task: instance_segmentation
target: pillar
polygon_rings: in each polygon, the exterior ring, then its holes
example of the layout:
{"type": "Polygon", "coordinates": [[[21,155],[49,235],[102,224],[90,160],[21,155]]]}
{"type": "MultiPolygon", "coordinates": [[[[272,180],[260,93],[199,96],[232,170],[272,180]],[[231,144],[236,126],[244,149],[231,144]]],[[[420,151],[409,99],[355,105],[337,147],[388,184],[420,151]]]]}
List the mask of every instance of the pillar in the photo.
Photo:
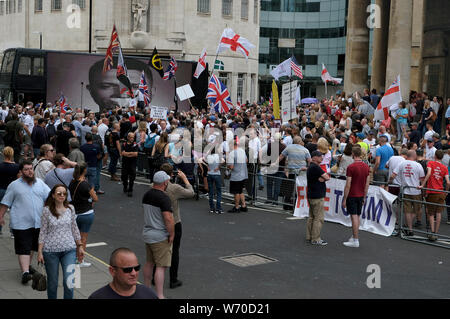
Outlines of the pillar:
{"type": "Polygon", "coordinates": [[[369,30],[367,24],[367,20],[368,16],[367,12],[367,8],[370,4],[371,0],[349,0],[347,30],[345,71],[344,82],[344,90],[348,95],[358,91],[362,92],[364,88],[368,88],[369,39],[369,30]]]}
{"type": "Polygon", "coordinates": [[[377,89],[377,92],[385,91],[386,76],[387,58],[389,30],[390,5],[390,1],[382,0],[376,0],[375,3],[379,8],[380,12],[381,23],[380,27],[374,29],[373,40],[372,74],[371,81],[371,88],[377,89]]]}
{"type": "Polygon", "coordinates": [[[413,0],[391,0],[391,6],[388,47],[386,78],[386,88],[388,88],[397,77],[399,74],[401,79],[401,92],[404,101],[408,102],[409,98],[410,88],[411,62],[412,30],[413,0]]]}
{"type": "Polygon", "coordinates": [[[419,92],[422,87],[422,83],[423,65],[422,61],[423,39],[423,34],[425,18],[425,0],[414,0],[413,5],[413,20],[414,22],[412,26],[412,49],[411,72],[411,81],[410,79],[411,90],[419,92]]]}

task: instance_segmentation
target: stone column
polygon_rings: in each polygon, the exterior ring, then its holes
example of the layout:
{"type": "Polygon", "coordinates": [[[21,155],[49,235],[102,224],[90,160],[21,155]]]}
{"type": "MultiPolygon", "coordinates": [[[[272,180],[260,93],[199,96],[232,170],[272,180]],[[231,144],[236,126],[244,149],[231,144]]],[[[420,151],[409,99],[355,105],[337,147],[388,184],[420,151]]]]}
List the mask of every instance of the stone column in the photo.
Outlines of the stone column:
{"type": "Polygon", "coordinates": [[[404,101],[408,102],[410,89],[411,61],[412,31],[413,0],[391,0],[391,8],[389,32],[388,53],[387,59],[386,82],[386,88],[388,88],[397,77],[399,74],[401,79],[401,92],[404,101]]]}
{"type": "Polygon", "coordinates": [[[373,48],[372,69],[371,88],[377,89],[377,92],[385,91],[386,75],[387,58],[389,30],[390,6],[390,1],[382,0],[376,0],[375,3],[380,8],[381,22],[380,28],[375,28],[373,38],[373,48]]]}
{"type": "Polygon", "coordinates": [[[366,10],[370,3],[370,0],[349,0],[347,30],[346,54],[344,84],[344,89],[347,94],[351,94],[357,91],[362,92],[364,88],[367,88],[368,84],[369,42],[369,30],[367,26],[367,21],[368,15],[366,10]]]}

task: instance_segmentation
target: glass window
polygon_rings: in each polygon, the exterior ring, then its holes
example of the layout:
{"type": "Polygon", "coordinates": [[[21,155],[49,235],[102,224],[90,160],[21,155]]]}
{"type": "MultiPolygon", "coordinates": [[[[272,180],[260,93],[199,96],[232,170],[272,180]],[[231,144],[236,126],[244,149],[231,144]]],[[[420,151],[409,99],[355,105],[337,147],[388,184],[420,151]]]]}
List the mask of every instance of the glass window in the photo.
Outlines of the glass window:
{"type": "Polygon", "coordinates": [[[32,75],[31,68],[32,58],[30,57],[21,57],[20,60],[17,73],[20,75],[32,75]]]}
{"type": "Polygon", "coordinates": [[[61,0],[52,0],[52,5],[51,10],[54,11],[60,11],[62,9],[62,5],[61,0]]]}
{"type": "Polygon", "coordinates": [[[43,8],[43,0],[35,0],[35,12],[42,12],[43,8]]]}
{"type": "Polygon", "coordinates": [[[228,89],[228,85],[229,73],[225,72],[219,72],[219,79],[228,89]]]}
{"type": "Polygon", "coordinates": [[[249,2],[249,0],[241,0],[241,19],[248,19],[249,2]]]}
{"type": "Polygon", "coordinates": [[[258,6],[259,0],[254,0],[254,23],[257,24],[259,20],[259,8],[258,6]]]}
{"type": "Polygon", "coordinates": [[[22,0],[18,0],[18,7],[17,12],[19,13],[23,12],[22,11],[23,2],[22,4],[23,1],[22,0]]]}
{"type": "Polygon", "coordinates": [[[238,74],[237,89],[237,97],[239,101],[242,101],[243,95],[244,97],[245,79],[245,74],[241,73],[238,74]]]}
{"type": "Polygon", "coordinates": [[[232,0],[222,0],[222,15],[227,16],[232,16],[233,2],[232,0]]]}
{"type": "Polygon", "coordinates": [[[5,13],[5,3],[4,1],[0,1],[0,15],[4,15],[5,13]]]}
{"type": "Polygon", "coordinates": [[[2,65],[2,72],[0,73],[12,73],[14,64],[15,56],[15,52],[12,51],[5,54],[2,65]]]}
{"type": "Polygon", "coordinates": [[[262,0],[261,5],[261,11],[276,11],[276,12],[280,11],[281,3],[281,1],[279,0],[262,0]]]}
{"type": "Polygon", "coordinates": [[[79,9],[85,9],[86,7],[86,1],[84,0],[72,0],[72,3],[77,5],[81,8],[79,9]]]}
{"type": "Polygon", "coordinates": [[[33,60],[33,75],[36,76],[44,76],[44,58],[39,57],[35,57],[33,60]]]}
{"type": "Polygon", "coordinates": [[[197,12],[202,13],[210,13],[210,0],[197,0],[197,12]]]}

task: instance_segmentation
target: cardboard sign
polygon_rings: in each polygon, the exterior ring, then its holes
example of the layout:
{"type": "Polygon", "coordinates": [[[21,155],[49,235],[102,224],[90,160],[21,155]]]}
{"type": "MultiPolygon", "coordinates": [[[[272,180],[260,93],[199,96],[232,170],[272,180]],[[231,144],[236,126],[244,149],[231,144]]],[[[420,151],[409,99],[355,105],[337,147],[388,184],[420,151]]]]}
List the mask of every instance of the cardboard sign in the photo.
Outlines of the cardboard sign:
{"type": "Polygon", "coordinates": [[[176,89],[177,94],[181,102],[195,96],[189,84],[185,85],[176,89]]]}
{"type": "Polygon", "coordinates": [[[168,109],[164,107],[154,106],[152,106],[151,109],[151,118],[154,119],[162,119],[167,120],[168,109]]]}

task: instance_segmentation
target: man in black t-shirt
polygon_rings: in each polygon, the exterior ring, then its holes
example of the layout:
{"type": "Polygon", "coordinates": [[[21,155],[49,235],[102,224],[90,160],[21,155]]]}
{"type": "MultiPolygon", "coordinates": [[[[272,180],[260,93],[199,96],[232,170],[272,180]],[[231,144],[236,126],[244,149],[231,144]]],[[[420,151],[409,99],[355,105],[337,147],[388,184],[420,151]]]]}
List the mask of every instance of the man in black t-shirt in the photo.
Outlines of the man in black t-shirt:
{"type": "Polygon", "coordinates": [[[114,280],[111,283],[96,291],[88,297],[91,299],[158,299],[155,293],[152,289],[137,283],[140,269],[141,267],[138,262],[138,260],[134,252],[127,248],[118,248],[111,254],[109,271],[114,280]]]}
{"type": "Polygon", "coordinates": [[[87,178],[90,185],[95,188],[97,181],[97,164],[100,159],[101,161],[101,150],[98,146],[93,144],[93,137],[91,133],[87,133],[85,137],[86,144],[82,145],[80,149],[83,154],[84,154],[85,160],[88,166],[87,178]]]}
{"type": "Polygon", "coordinates": [[[68,157],[70,152],[69,145],[69,140],[75,136],[70,130],[70,123],[65,122],[62,126],[63,126],[63,130],[58,130],[56,133],[56,149],[57,153],[61,153],[68,157]]]}
{"type": "Polygon", "coordinates": [[[134,133],[130,132],[127,136],[127,142],[122,144],[122,172],[121,177],[123,185],[123,191],[128,194],[128,197],[132,197],[134,182],[136,175],[136,167],[138,154],[139,150],[137,145],[134,141],[134,133]]]}
{"type": "Polygon", "coordinates": [[[330,176],[325,172],[324,172],[320,166],[323,159],[323,154],[318,151],[314,151],[311,155],[311,164],[307,171],[307,196],[310,209],[309,218],[307,224],[307,232],[306,239],[310,244],[324,246],[328,243],[321,239],[320,235],[324,220],[324,199],[326,195],[326,181],[330,180],[330,176]]]}
{"type": "Polygon", "coordinates": [[[108,170],[111,174],[111,181],[120,181],[120,178],[116,175],[117,169],[117,164],[120,158],[121,151],[120,146],[120,123],[114,123],[112,132],[107,132],[105,136],[105,143],[108,149],[108,153],[110,157],[110,162],[108,170]]]}

